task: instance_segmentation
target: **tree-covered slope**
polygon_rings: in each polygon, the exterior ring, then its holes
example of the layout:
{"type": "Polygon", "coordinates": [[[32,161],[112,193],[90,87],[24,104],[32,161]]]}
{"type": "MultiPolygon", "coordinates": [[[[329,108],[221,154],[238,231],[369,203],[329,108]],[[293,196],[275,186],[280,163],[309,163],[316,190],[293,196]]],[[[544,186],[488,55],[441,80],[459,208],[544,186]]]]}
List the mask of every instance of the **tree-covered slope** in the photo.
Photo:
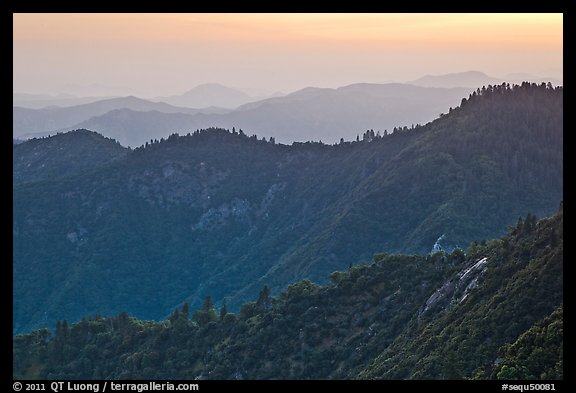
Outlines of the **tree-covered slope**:
{"type": "Polygon", "coordinates": [[[493,368],[491,376],[498,379],[563,379],[563,304],[547,317],[538,322],[518,338],[514,343],[505,345],[501,348],[499,353],[501,357],[497,360],[497,366],[493,368]]]}
{"type": "Polygon", "coordinates": [[[510,234],[499,239],[470,245],[465,255],[460,249],[448,254],[442,252],[429,256],[376,254],[372,263],[354,266],[343,272],[333,272],[327,285],[319,286],[307,281],[292,284],[276,298],[270,296],[266,286],[254,301],[243,305],[238,315],[228,313],[225,307],[215,310],[209,297],[199,310],[192,312],[187,304],[173,312],[167,320],[161,322],[141,321],[123,313],[115,317],[93,316],[71,325],[64,321],[57,323],[54,335],[45,329],[14,337],[14,378],[83,379],[335,379],[375,378],[398,379],[439,379],[486,378],[515,370],[530,370],[530,378],[562,378],[562,313],[555,310],[562,305],[563,285],[563,214],[560,210],[556,216],[536,222],[532,214],[510,230],[510,234]]]}
{"type": "Polygon", "coordinates": [[[446,281],[428,301],[417,320],[410,326],[364,370],[359,373],[360,378],[408,379],[425,379],[443,376],[449,379],[454,375],[471,377],[479,367],[484,367],[485,377],[489,376],[497,358],[498,350],[503,344],[513,342],[536,322],[554,311],[563,302],[563,213],[537,223],[532,215],[524,221],[520,220],[509,236],[499,240],[473,245],[468,249],[467,258],[480,262],[485,258],[485,263],[477,267],[478,279],[467,284],[463,292],[461,283],[465,278],[465,272],[446,281]],[[443,370],[444,364],[450,368],[443,370]]]}
{"type": "Polygon", "coordinates": [[[51,180],[76,174],[81,174],[125,156],[130,151],[111,139],[106,138],[97,133],[86,130],[77,130],[75,131],[56,135],[50,138],[34,139],[13,144],[13,183],[22,183],[43,180],[51,180]]]}
{"type": "MultiPolygon", "coordinates": [[[[428,253],[441,234],[445,248],[465,247],[471,240],[501,236],[509,223],[530,212],[542,217],[553,212],[562,198],[563,90],[525,84],[512,88],[501,86],[477,91],[459,107],[428,125],[397,129],[384,137],[367,130],[361,141],[330,146],[319,143],[283,145],[246,136],[243,132],[209,129],[150,143],[109,162],[83,171],[13,186],[14,333],[54,324],[59,318],[73,321],[99,312],[110,316],[125,311],[142,319],[161,319],[184,300],[197,309],[208,294],[220,305],[225,298],[233,311],[268,285],[275,294],[292,283],[306,278],[322,284],[330,272],[345,269],[350,262],[369,261],[376,252],[428,253]]],[[[15,167],[14,178],[25,176],[26,161],[15,167]]],[[[49,144],[56,139],[48,138],[34,142],[49,144]]],[[[25,150],[31,141],[17,146],[25,150]]]]}

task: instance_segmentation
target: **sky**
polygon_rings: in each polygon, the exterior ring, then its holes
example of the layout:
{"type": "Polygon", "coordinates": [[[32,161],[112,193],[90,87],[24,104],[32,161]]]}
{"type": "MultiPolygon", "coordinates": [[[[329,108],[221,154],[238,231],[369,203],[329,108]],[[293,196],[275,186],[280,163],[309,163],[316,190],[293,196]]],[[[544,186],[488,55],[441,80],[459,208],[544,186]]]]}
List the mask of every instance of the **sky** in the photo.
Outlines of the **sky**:
{"type": "Polygon", "coordinates": [[[13,91],[26,93],[123,94],[132,94],[147,97],[180,94],[202,83],[217,83],[242,89],[251,88],[251,94],[267,94],[279,91],[286,93],[308,86],[337,87],[360,82],[380,83],[409,81],[427,74],[435,75],[473,70],[479,70],[497,78],[520,72],[563,80],[563,14],[223,14],[13,14],[13,91]]]}

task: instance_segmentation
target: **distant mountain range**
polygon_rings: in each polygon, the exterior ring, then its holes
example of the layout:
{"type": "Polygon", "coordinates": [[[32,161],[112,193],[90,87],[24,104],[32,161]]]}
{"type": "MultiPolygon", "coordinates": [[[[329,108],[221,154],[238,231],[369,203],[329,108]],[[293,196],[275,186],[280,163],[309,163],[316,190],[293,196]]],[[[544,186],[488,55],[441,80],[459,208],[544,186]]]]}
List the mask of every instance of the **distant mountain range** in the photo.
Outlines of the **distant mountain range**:
{"type": "MultiPolygon", "coordinates": [[[[334,89],[308,87],[287,95],[278,93],[271,97],[259,98],[243,91],[212,83],[200,85],[182,94],[145,100],[131,96],[102,99],[64,95],[57,96],[14,94],[13,123],[13,137],[21,139],[50,135],[56,132],[82,128],[95,130],[128,146],[137,147],[150,140],[166,137],[173,132],[185,133],[208,127],[241,128],[247,132],[274,138],[281,143],[312,140],[333,143],[342,139],[351,140],[368,129],[379,131],[390,130],[395,127],[428,122],[437,116],[460,104],[460,99],[479,87],[500,84],[504,81],[521,84],[524,79],[539,82],[541,78],[525,74],[510,75],[506,78],[495,78],[478,71],[433,76],[428,75],[405,84],[396,83],[376,84],[360,83],[334,89]]],[[[555,85],[561,85],[561,81],[549,80],[555,85]]]]}
{"type": "MultiPolygon", "coordinates": [[[[14,333],[52,325],[58,320],[76,321],[86,315],[113,315],[123,311],[144,319],[162,319],[185,300],[196,310],[209,294],[219,306],[225,301],[232,312],[256,297],[265,284],[276,294],[289,284],[306,278],[321,283],[335,270],[346,270],[351,263],[370,261],[376,252],[426,254],[440,246],[446,250],[469,246],[471,241],[501,237],[520,217],[531,213],[541,217],[554,213],[563,197],[563,89],[525,84],[512,88],[501,87],[482,89],[425,126],[401,127],[388,134],[367,130],[355,141],[329,145],[317,143],[295,143],[289,146],[251,136],[239,130],[208,129],[181,136],[173,135],[135,149],[124,148],[116,142],[86,130],[13,144],[13,243],[14,333]]],[[[439,90],[410,86],[355,85],[340,89],[307,89],[287,98],[289,102],[261,104],[232,112],[238,114],[259,111],[295,116],[300,118],[297,108],[313,110],[315,100],[332,108],[336,118],[343,102],[369,102],[377,97],[423,94],[422,100],[430,100],[439,90]]],[[[191,115],[141,112],[147,116],[186,117],[191,115]]],[[[521,254],[517,263],[527,262],[521,254]]]]}
{"type": "MultiPolygon", "coordinates": [[[[261,90],[255,89],[245,89],[252,94],[249,94],[241,90],[228,87],[215,83],[209,83],[197,86],[182,94],[163,97],[157,97],[147,100],[154,102],[162,102],[176,106],[195,109],[212,107],[232,109],[246,103],[283,95],[282,93],[267,94],[261,90]]],[[[40,94],[13,93],[13,106],[22,107],[32,109],[41,109],[54,106],[65,107],[80,105],[112,98],[119,98],[119,96],[101,96],[81,97],[69,94],[60,94],[56,95],[40,94]]]]}
{"type": "Polygon", "coordinates": [[[175,107],[163,102],[153,102],[130,96],[101,100],[85,104],[68,107],[51,107],[40,109],[33,109],[18,107],[13,107],[13,135],[16,137],[22,137],[36,133],[56,132],[63,129],[74,128],[77,124],[94,117],[102,115],[119,108],[142,112],[154,111],[164,113],[175,113],[196,114],[205,111],[205,113],[226,113],[227,110],[219,108],[207,108],[202,110],[189,108],[175,107]]]}
{"type": "Polygon", "coordinates": [[[32,137],[34,132],[47,131],[63,131],[79,128],[95,130],[108,137],[116,139],[123,145],[136,147],[150,140],[165,137],[174,132],[185,133],[208,127],[240,128],[247,132],[275,138],[278,142],[287,143],[294,141],[320,140],[330,143],[338,142],[341,138],[351,140],[368,129],[379,131],[392,131],[394,127],[428,122],[449,109],[458,105],[463,97],[470,93],[471,88],[427,88],[402,84],[356,84],[335,89],[323,88],[307,88],[282,97],[276,97],[245,104],[232,111],[196,110],[130,98],[124,104],[121,99],[56,110],[33,110],[14,107],[13,137],[32,137]]]}
{"type": "Polygon", "coordinates": [[[97,101],[113,98],[116,97],[105,97],[101,96],[85,97],[79,97],[67,94],[61,94],[54,96],[52,95],[40,94],[13,93],[13,107],[20,107],[32,109],[39,109],[56,106],[61,107],[65,107],[86,104],[97,101]]]}

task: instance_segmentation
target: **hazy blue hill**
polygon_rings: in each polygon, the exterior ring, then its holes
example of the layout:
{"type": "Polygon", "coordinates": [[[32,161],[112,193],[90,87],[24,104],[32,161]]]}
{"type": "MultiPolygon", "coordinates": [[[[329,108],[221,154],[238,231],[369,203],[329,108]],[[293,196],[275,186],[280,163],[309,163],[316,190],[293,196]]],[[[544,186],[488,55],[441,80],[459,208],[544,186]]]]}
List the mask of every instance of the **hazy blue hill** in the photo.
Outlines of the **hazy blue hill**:
{"type": "Polygon", "coordinates": [[[458,105],[463,97],[467,96],[473,89],[467,88],[444,89],[440,88],[428,88],[399,84],[356,84],[336,89],[306,88],[282,97],[275,97],[246,104],[228,113],[203,113],[187,116],[179,114],[169,115],[158,113],[142,113],[126,111],[121,115],[117,112],[108,113],[79,123],[77,127],[92,129],[132,147],[137,147],[151,138],[165,137],[174,132],[185,133],[208,127],[243,128],[262,136],[275,137],[278,142],[287,143],[294,141],[316,141],[321,140],[326,143],[336,143],[342,138],[349,141],[368,129],[391,131],[394,127],[429,122],[450,108],[458,105]]]}
{"type": "Polygon", "coordinates": [[[240,111],[255,109],[263,105],[278,104],[285,104],[301,100],[305,100],[322,96],[324,94],[328,94],[335,89],[327,88],[307,87],[283,96],[278,97],[274,97],[256,101],[244,104],[236,109],[240,111]]]}
{"type": "Polygon", "coordinates": [[[115,98],[110,96],[102,97],[95,96],[89,97],[79,97],[67,94],[50,95],[46,94],[13,93],[13,106],[21,107],[31,109],[40,109],[53,106],[61,107],[76,106],[106,99],[115,98]]]}
{"type": "Polygon", "coordinates": [[[563,379],[563,321],[562,310],[563,288],[563,214],[561,209],[555,216],[538,222],[531,214],[511,228],[509,234],[501,238],[472,244],[467,250],[423,256],[377,254],[370,264],[355,265],[345,271],[333,272],[327,285],[321,287],[305,280],[291,285],[277,297],[270,297],[266,287],[236,314],[215,310],[209,298],[197,309],[182,305],[162,322],[137,320],[125,313],[114,316],[89,316],[74,324],[58,322],[53,335],[45,329],[13,338],[14,379],[358,379],[484,379],[496,375],[500,378],[563,379]]]}
{"type": "Polygon", "coordinates": [[[525,81],[531,83],[537,83],[537,84],[550,82],[556,86],[561,86],[563,82],[554,78],[537,76],[532,74],[522,73],[511,74],[501,77],[493,77],[479,71],[467,71],[440,75],[426,75],[415,80],[410,81],[406,83],[418,86],[444,88],[467,87],[475,88],[479,86],[498,85],[504,82],[512,84],[520,84],[525,81]]]}
{"type": "Polygon", "coordinates": [[[336,142],[341,138],[348,140],[353,139],[356,134],[368,129],[391,131],[393,127],[428,122],[437,117],[439,113],[447,111],[449,107],[458,105],[461,99],[469,93],[471,89],[429,89],[400,84],[366,84],[349,85],[336,89],[307,88],[283,97],[269,99],[245,105],[227,116],[234,119],[234,123],[238,126],[276,137],[281,142],[280,136],[300,141],[319,140],[330,143],[336,142]]]}
{"type": "Polygon", "coordinates": [[[263,141],[240,132],[212,129],[153,142],[87,174],[14,186],[14,332],[53,324],[56,319],[74,320],[98,312],[109,315],[124,311],[145,319],[163,318],[180,302],[187,301],[197,309],[206,295],[211,295],[219,305],[225,298],[231,311],[255,296],[266,283],[276,294],[288,284],[306,278],[322,283],[331,271],[344,269],[352,262],[371,260],[373,254],[381,251],[427,253],[443,233],[442,247],[466,246],[472,240],[502,236],[510,223],[530,212],[542,217],[555,211],[563,192],[563,90],[527,84],[513,89],[502,87],[479,90],[458,108],[425,126],[392,130],[393,134],[380,137],[369,130],[356,142],[331,146],[318,143],[300,143],[289,146],[263,141]]]}
{"type": "Polygon", "coordinates": [[[151,140],[169,137],[168,136],[172,133],[186,134],[195,131],[194,124],[195,116],[183,113],[164,113],[157,111],[142,112],[129,109],[116,109],[102,115],[93,117],[78,124],[78,127],[86,128],[96,130],[103,134],[118,140],[125,146],[138,147],[151,140]]]}
{"type": "Polygon", "coordinates": [[[233,109],[254,99],[242,91],[228,87],[215,83],[207,83],[195,87],[183,94],[165,97],[159,97],[154,100],[158,101],[162,101],[172,105],[193,108],[203,108],[213,106],[217,107],[233,109]]]}
{"type": "Polygon", "coordinates": [[[441,75],[426,75],[413,81],[407,82],[410,84],[427,87],[474,87],[492,84],[493,85],[500,84],[506,80],[497,78],[486,75],[485,73],[478,71],[467,71],[465,72],[453,73],[441,75]]]}
{"type": "MultiPolygon", "coordinates": [[[[163,102],[153,102],[130,96],[127,97],[120,97],[101,100],[85,104],[66,107],[51,107],[39,109],[34,109],[17,107],[13,107],[13,136],[20,136],[37,132],[57,131],[63,129],[70,128],[87,119],[104,114],[113,110],[123,109],[127,109],[144,112],[151,111],[157,111],[163,113],[182,113],[193,114],[200,113],[202,110],[176,107],[163,102]]],[[[209,109],[209,113],[213,112],[209,109]]]]}

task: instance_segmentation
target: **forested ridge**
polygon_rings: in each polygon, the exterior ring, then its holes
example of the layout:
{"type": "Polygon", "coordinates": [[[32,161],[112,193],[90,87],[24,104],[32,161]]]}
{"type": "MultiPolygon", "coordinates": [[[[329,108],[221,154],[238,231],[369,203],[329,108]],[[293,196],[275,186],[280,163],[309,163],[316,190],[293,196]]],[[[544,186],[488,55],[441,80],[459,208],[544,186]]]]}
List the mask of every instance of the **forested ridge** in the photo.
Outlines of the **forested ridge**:
{"type": "Polygon", "coordinates": [[[144,320],[162,320],[187,301],[193,311],[200,308],[209,294],[218,310],[226,302],[228,310],[238,313],[243,303],[256,298],[266,284],[274,297],[292,283],[307,279],[316,284],[327,284],[330,272],[346,270],[351,263],[369,262],[375,253],[426,255],[440,237],[440,246],[449,253],[458,247],[467,248],[471,241],[501,237],[510,223],[530,213],[543,217],[554,213],[563,194],[563,90],[549,86],[524,84],[512,87],[505,85],[482,88],[431,123],[384,130],[360,130],[356,141],[328,145],[317,142],[295,143],[291,147],[249,135],[249,130],[203,129],[150,142],[136,149],[127,149],[86,129],[13,145],[13,208],[14,334],[54,325],[57,320],[78,321],[86,315],[117,315],[123,311],[144,320]]]}
{"type": "Polygon", "coordinates": [[[440,252],[425,256],[390,254],[376,254],[371,263],[350,266],[347,270],[333,272],[323,287],[306,280],[291,285],[275,297],[265,285],[254,301],[244,304],[238,313],[229,313],[225,304],[218,309],[209,295],[198,310],[193,309],[186,303],[172,312],[168,319],[158,322],[139,320],[125,313],[114,316],[87,316],[77,323],[58,321],[54,331],[43,329],[15,336],[13,342],[14,379],[359,379],[563,379],[563,210],[561,205],[555,216],[538,221],[531,213],[510,226],[508,234],[498,239],[472,243],[465,251],[457,249],[450,253],[440,252]]]}

